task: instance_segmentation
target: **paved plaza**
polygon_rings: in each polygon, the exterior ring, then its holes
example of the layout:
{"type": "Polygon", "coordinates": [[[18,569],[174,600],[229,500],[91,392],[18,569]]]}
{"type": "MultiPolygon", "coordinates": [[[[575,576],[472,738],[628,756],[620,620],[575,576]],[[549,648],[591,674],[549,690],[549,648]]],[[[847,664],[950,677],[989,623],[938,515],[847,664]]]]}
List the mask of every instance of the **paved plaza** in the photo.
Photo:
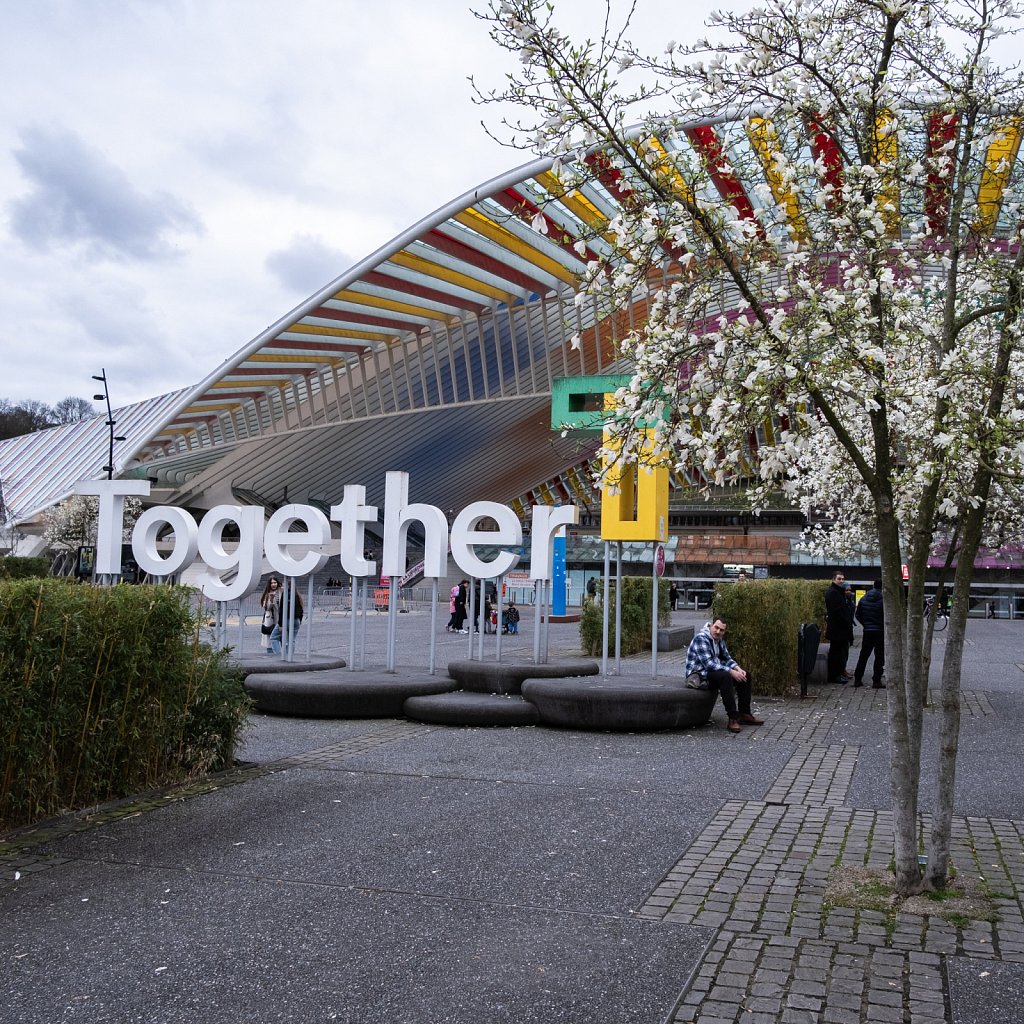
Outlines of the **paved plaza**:
{"type": "MultiPolygon", "coordinates": [[[[767,724],[730,735],[719,703],[710,727],[665,733],[606,733],[530,728],[452,728],[395,720],[329,721],[253,716],[235,768],[211,780],[44,823],[0,838],[0,1020],[5,1024],[72,1022],[387,1022],[391,1024],[600,1021],[604,1024],[870,1022],[1000,1024],[1024,1020],[1024,791],[1020,779],[1024,709],[1024,625],[980,618],[969,623],[955,829],[957,871],[984,886],[997,920],[943,914],[941,903],[898,913],[832,905],[825,895],[836,864],[886,868],[892,853],[884,691],[812,686],[810,699],[754,701],[767,724]]],[[[429,647],[430,615],[415,609],[399,617],[398,669],[424,670],[429,647]]],[[[313,652],[346,657],[350,626],[345,618],[313,616],[313,652]]],[[[444,614],[436,638],[439,665],[466,657],[469,638],[444,633],[444,614]]],[[[579,656],[576,625],[552,628],[550,658],[579,656]]],[[[929,808],[938,716],[928,713],[922,809],[929,808]]],[[[383,664],[385,616],[368,617],[367,666],[383,664]]],[[[519,638],[503,637],[505,657],[532,656],[532,616],[525,613],[519,638]]],[[[659,656],[659,675],[681,676],[684,651],[659,656]]],[[[624,673],[650,674],[647,655],[623,661],[624,673]]],[[[702,623],[704,615],[676,612],[676,623],[702,623]]]]}

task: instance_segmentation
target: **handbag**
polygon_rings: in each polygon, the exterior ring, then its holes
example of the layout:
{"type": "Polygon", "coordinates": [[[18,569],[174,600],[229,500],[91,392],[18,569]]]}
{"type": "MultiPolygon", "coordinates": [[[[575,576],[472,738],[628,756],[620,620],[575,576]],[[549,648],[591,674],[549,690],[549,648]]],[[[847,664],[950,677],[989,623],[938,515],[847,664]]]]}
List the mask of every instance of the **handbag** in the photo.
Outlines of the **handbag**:
{"type": "Polygon", "coordinates": [[[686,677],[685,683],[688,688],[701,689],[707,689],[708,687],[707,681],[701,676],[699,672],[694,672],[686,677]]]}
{"type": "Polygon", "coordinates": [[[268,635],[272,633],[274,628],[274,617],[272,611],[268,609],[264,614],[263,621],[261,625],[261,633],[264,635],[268,635]]]}

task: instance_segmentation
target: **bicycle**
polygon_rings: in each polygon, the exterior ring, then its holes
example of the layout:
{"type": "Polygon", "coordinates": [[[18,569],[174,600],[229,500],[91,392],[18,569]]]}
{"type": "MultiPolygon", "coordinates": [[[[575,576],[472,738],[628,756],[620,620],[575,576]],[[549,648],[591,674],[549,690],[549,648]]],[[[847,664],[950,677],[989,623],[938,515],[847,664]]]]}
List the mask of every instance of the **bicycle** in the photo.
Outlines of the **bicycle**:
{"type": "Polygon", "coordinates": [[[923,613],[926,623],[930,615],[934,615],[934,623],[933,627],[934,631],[939,632],[943,631],[948,624],[949,618],[948,612],[945,607],[941,606],[936,607],[934,603],[934,598],[928,597],[925,601],[923,613]]]}

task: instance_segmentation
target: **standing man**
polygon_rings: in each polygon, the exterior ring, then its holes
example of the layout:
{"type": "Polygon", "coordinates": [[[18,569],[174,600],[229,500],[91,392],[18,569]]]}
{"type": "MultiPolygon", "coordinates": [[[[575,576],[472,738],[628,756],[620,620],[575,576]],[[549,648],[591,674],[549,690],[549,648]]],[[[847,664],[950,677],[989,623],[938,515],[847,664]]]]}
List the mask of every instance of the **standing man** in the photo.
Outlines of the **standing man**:
{"type": "Polygon", "coordinates": [[[863,678],[869,656],[874,652],[873,671],[873,688],[884,688],[882,677],[884,670],[884,617],[882,587],[882,580],[874,580],[871,589],[860,599],[856,611],[856,618],[863,628],[861,651],[854,673],[854,687],[863,686],[863,678]]]}
{"type": "Polygon", "coordinates": [[[597,583],[595,577],[591,577],[588,581],[586,587],[587,599],[587,603],[591,604],[595,602],[597,593],[597,583]]]}
{"type": "Polygon", "coordinates": [[[739,666],[729,653],[724,641],[727,624],[720,618],[708,623],[695,635],[688,648],[685,669],[687,685],[693,688],[718,689],[727,714],[729,732],[741,732],[741,723],[760,726],[764,721],[754,716],[751,711],[752,682],[748,673],[739,666]],[[740,703],[737,709],[737,695],[740,703]]]}
{"type": "Polygon", "coordinates": [[[830,644],[827,663],[827,672],[828,682],[836,684],[844,684],[849,676],[846,667],[850,647],[853,637],[854,610],[846,596],[844,588],[845,578],[843,573],[836,572],[825,596],[827,637],[830,644]]]}

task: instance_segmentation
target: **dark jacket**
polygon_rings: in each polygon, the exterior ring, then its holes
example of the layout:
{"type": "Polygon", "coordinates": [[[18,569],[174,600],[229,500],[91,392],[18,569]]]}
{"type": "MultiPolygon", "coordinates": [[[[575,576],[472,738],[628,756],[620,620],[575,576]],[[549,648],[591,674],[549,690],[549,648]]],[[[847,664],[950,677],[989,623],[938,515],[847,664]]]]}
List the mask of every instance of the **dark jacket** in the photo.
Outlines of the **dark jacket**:
{"type": "Polygon", "coordinates": [[[844,592],[844,588],[832,582],[827,590],[825,598],[827,631],[828,639],[836,642],[853,641],[853,609],[844,592]]]}
{"type": "Polygon", "coordinates": [[[863,627],[865,631],[878,632],[884,632],[884,622],[883,597],[881,590],[872,588],[862,597],[857,606],[856,615],[857,620],[863,627]]]}

